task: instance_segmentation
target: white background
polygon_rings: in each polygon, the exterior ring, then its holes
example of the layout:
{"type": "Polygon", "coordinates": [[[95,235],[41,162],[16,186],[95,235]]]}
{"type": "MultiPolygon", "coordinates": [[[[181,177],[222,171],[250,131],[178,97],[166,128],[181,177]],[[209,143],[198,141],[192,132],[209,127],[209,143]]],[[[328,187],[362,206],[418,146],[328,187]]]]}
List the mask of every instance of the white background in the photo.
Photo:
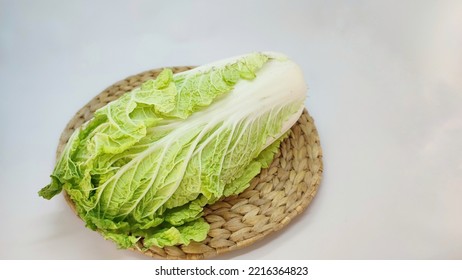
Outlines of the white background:
{"type": "Polygon", "coordinates": [[[308,209],[284,230],[250,247],[221,257],[225,259],[462,259],[462,2],[458,1],[103,1],[0,1],[0,259],[146,259],[135,253],[116,249],[114,245],[88,229],[74,215],[60,196],[49,201],[38,198],[37,191],[47,183],[54,164],[54,155],[60,133],[76,111],[101,90],[126,76],[157,67],[179,65],[196,65],[257,50],[271,50],[285,53],[302,66],[310,90],[306,105],[319,130],[324,156],[324,177],[318,194],[308,209]]]}

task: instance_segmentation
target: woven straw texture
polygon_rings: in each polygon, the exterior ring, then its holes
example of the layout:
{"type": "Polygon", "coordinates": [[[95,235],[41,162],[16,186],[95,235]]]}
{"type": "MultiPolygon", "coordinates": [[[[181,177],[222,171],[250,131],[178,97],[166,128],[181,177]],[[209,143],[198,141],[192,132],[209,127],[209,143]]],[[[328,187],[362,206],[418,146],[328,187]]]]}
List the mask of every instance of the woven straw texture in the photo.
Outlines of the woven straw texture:
{"type": "MultiPolygon", "coordinates": [[[[204,217],[211,227],[207,237],[203,242],[193,242],[187,246],[176,246],[160,248],[152,247],[146,251],[142,251],[137,248],[133,249],[151,257],[161,259],[201,259],[208,258],[251,245],[271,233],[283,228],[298,215],[303,212],[310,203],[315,195],[320,184],[322,172],[322,153],[318,134],[313,120],[305,109],[299,120],[291,129],[289,136],[281,144],[280,149],[269,168],[263,170],[251,183],[248,189],[239,195],[226,198],[204,209],[204,217]]],[[[114,84],[103,91],[76,113],[63,132],[60,139],[57,152],[58,157],[74,130],[90,119],[95,111],[125,93],[138,86],[145,81],[156,77],[162,69],[154,69],[127,78],[114,84]]],[[[194,67],[170,67],[175,73],[191,69],[194,67]]],[[[64,194],[67,202],[75,212],[74,205],[66,193],[64,194]]],[[[137,247],[144,247],[141,239],[137,247]]]]}

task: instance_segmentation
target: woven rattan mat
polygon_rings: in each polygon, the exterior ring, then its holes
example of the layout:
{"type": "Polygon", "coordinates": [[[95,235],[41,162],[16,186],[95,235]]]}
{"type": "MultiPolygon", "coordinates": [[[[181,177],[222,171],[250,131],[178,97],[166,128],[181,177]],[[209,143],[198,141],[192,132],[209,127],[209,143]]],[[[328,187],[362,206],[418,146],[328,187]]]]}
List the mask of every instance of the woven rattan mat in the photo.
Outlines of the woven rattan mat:
{"type": "MultiPolygon", "coordinates": [[[[176,246],[160,248],[153,247],[146,251],[135,250],[155,258],[166,259],[199,259],[210,258],[220,254],[248,246],[270,234],[283,228],[309,205],[316,193],[321,180],[322,170],[322,154],[318,134],[312,119],[305,110],[298,121],[291,129],[290,135],[282,142],[279,153],[275,157],[270,167],[263,170],[251,183],[250,187],[240,195],[226,198],[204,209],[204,217],[211,227],[206,240],[200,243],[194,242],[187,246],[176,246]]],[[[73,131],[91,118],[96,110],[149,79],[155,78],[162,69],[155,69],[131,76],[109,87],[95,97],[79,111],[75,115],[62,133],[57,150],[58,157],[73,131]]],[[[171,67],[174,72],[180,72],[185,71],[194,67],[171,67]]],[[[65,193],[65,198],[75,213],[74,204],[65,193]]],[[[141,239],[139,247],[143,247],[141,239]]]]}

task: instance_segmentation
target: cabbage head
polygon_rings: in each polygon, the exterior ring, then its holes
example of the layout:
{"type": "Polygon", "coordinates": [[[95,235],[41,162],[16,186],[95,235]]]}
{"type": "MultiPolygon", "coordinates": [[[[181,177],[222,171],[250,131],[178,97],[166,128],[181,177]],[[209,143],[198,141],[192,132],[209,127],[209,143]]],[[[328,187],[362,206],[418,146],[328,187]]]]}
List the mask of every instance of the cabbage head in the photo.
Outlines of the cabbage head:
{"type": "Polygon", "coordinates": [[[275,53],[251,53],[202,66],[185,72],[175,74],[169,69],[164,69],[156,79],[150,80],[96,111],[93,118],[76,130],[70,138],[51,175],[51,183],[38,192],[40,196],[49,199],[64,190],[75,204],[78,213],[88,227],[99,232],[107,239],[113,240],[121,248],[133,247],[141,238],[145,247],[188,244],[192,241],[203,241],[210,227],[202,217],[204,205],[211,204],[224,197],[238,194],[247,188],[250,182],[260,171],[271,163],[281,141],[299,117],[304,107],[306,88],[301,71],[296,64],[283,55],[275,53]]]}

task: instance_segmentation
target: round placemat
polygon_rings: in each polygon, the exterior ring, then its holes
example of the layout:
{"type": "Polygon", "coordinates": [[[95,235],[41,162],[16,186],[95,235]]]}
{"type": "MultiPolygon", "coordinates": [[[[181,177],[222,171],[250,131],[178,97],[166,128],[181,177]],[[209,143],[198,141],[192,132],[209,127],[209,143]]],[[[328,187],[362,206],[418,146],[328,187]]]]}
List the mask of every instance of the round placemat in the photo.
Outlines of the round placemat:
{"type": "MultiPolygon", "coordinates": [[[[288,137],[282,142],[279,151],[274,158],[272,164],[253,179],[249,187],[239,195],[225,198],[211,205],[205,207],[203,216],[210,225],[210,230],[206,239],[202,242],[192,242],[188,245],[170,246],[162,248],[152,247],[144,251],[138,248],[143,248],[142,240],[138,241],[137,248],[132,249],[152,257],[163,259],[200,259],[209,258],[250,245],[270,234],[283,228],[298,215],[303,212],[310,203],[315,195],[319,186],[323,169],[321,148],[318,134],[312,118],[308,114],[306,109],[292,129],[288,137]]],[[[131,76],[110,86],[94,98],[75,114],[62,133],[57,150],[58,158],[74,130],[90,119],[95,111],[125,93],[138,86],[146,80],[155,78],[163,69],[155,69],[131,76]]],[[[170,67],[174,73],[185,71],[194,68],[189,66],[170,67]]],[[[76,214],[74,203],[64,191],[66,200],[76,214]]]]}

